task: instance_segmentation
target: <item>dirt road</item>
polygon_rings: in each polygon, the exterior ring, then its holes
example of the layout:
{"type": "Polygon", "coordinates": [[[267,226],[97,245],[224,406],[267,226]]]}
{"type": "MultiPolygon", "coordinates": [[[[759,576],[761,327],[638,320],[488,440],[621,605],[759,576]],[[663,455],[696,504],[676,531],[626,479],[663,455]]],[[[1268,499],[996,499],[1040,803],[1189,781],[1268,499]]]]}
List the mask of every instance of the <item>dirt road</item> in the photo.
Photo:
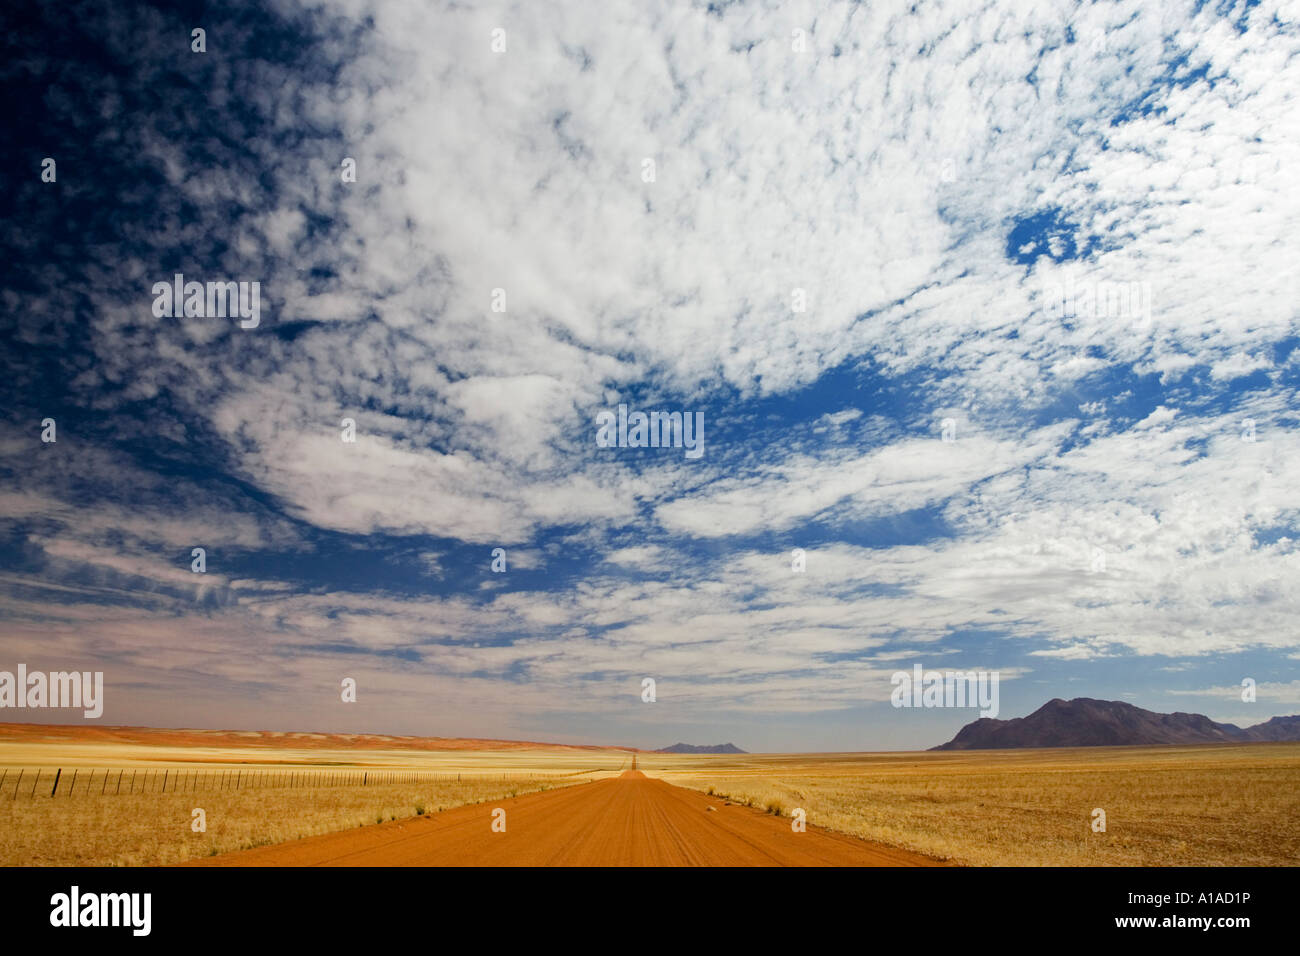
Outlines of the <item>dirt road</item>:
{"type": "Polygon", "coordinates": [[[254,866],[740,866],[915,866],[942,865],[928,858],[808,826],[806,832],[793,833],[789,817],[779,818],[650,778],[633,769],[614,779],[453,809],[438,814],[319,836],[195,861],[187,865],[254,866]],[[505,809],[505,832],[492,831],[493,810],[505,809]]]}

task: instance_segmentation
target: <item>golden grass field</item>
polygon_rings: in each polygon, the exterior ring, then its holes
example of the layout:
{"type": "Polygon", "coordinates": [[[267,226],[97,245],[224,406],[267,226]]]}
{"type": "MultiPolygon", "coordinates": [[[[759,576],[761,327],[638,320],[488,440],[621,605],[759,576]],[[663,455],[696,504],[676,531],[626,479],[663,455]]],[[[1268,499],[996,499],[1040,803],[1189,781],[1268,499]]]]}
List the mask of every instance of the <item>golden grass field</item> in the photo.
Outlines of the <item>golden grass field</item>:
{"type": "MultiPolygon", "coordinates": [[[[784,815],[801,806],[811,824],[967,865],[1185,865],[1248,866],[1300,864],[1300,743],[1008,751],[726,756],[637,753],[638,769],[677,785],[718,794],[784,815]],[[1093,808],[1106,811],[1106,833],[1092,831],[1093,808]]],[[[102,728],[91,734],[0,724],[0,865],[146,865],[163,864],[377,823],[616,775],[632,762],[625,750],[482,741],[441,741],[373,736],[298,735],[102,728]],[[370,786],[260,787],[264,773],[282,777],[286,770],[335,785],[350,775],[370,772],[370,786]],[[151,792],[114,795],[116,776],[104,777],[104,768],[153,775],[151,792]],[[374,785],[375,773],[425,773],[425,781],[374,785]],[[212,775],[223,770],[242,776],[241,790],[216,789],[212,775]],[[182,792],[157,793],[157,773],[166,770],[172,785],[180,774],[182,792]],[[207,832],[190,830],[195,806],[206,810],[207,832]],[[48,796],[56,766],[65,771],[56,797],[48,796]],[[34,796],[29,790],[36,768],[43,774],[34,796]],[[70,797],[68,774],[76,769],[79,781],[70,797]],[[197,771],[199,790],[184,790],[197,771]]]]}
{"type": "Polygon", "coordinates": [[[593,748],[486,746],[482,749],[427,749],[384,737],[359,750],[347,740],[321,734],[299,741],[254,734],[244,737],[203,732],[121,732],[89,737],[54,731],[47,735],[10,725],[0,730],[0,866],[136,866],[165,864],[418,815],[612,776],[631,763],[628,752],[593,748]],[[279,782],[289,771],[315,784],[331,784],[369,771],[370,786],[257,787],[270,776],[279,782]],[[376,776],[401,773],[436,775],[435,780],[374,785],[376,776]],[[137,774],[136,792],[115,794],[118,770],[128,779],[137,774]],[[183,792],[158,792],[159,778],[166,769],[173,788],[179,774],[183,792]],[[206,811],[206,833],[192,832],[193,808],[206,811]],[[228,770],[227,783],[241,775],[242,789],[218,789],[220,776],[228,770]],[[50,797],[55,767],[63,768],[57,796],[50,797]],[[183,788],[195,773],[199,789],[191,793],[183,788]],[[74,768],[80,782],[69,797],[68,788],[74,768]],[[34,796],[30,791],[37,769],[42,773],[34,796]],[[149,772],[151,792],[138,792],[149,772]]]}
{"type": "Polygon", "coordinates": [[[1217,746],[856,754],[717,756],[640,755],[639,765],[646,773],[684,787],[713,792],[788,815],[793,807],[804,807],[809,823],[968,865],[1051,866],[1253,866],[1300,866],[1300,743],[1217,746]],[[1107,832],[1092,832],[1093,808],[1105,809],[1107,832]]]}
{"type": "Polygon", "coordinates": [[[484,777],[422,785],[409,784],[315,789],[278,789],[104,796],[92,795],[52,798],[45,796],[0,800],[0,865],[144,866],[165,864],[428,813],[584,781],[590,777],[573,775],[560,780],[521,773],[509,780],[484,777]],[[197,806],[205,810],[207,830],[202,834],[191,831],[192,811],[197,806]]]}

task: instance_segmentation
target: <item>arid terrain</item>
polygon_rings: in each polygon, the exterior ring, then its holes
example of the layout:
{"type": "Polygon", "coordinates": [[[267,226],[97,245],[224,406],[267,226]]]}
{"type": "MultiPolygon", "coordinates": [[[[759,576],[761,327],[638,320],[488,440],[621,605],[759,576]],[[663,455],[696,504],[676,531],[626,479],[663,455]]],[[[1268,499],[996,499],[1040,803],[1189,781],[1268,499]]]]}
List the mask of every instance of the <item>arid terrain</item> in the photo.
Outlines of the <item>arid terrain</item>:
{"type": "Polygon", "coordinates": [[[0,724],[0,865],[153,865],[199,860],[224,865],[919,865],[941,862],[970,865],[1297,865],[1300,861],[1300,743],[995,751],[780,755],[659,754],[622,749],[384,736],[49,728],[0,724]],[[505,810],[506,831],[492,831],[490,813],[505,810]],[[807,832],[790,827],[795,809],[806,811],[807,832]],[[204,810],[204,832],[192,828],[196,807],[204,810]],[[1105,812],[1105,830],[1094,829],[1097,809],[1105,812]]]}
{"type": "Polygon", "coordinates": [[[726,795],[761,808],[805,807],[809,822],[867,839],[970,865],[1047,866],[1131,865],[1300,866],[1300,743],[853,754],[710,756],[643,755],[639,764],[647,773],[684,787],[726,795]],[[1092,830],[1096,809],[1105,811],[1106,832],[1092,830]]]}
{"type": "Polygon", "coordinates": [[[228,866],[926,866],[939,862],[908,851],[878,845],[811,826],[796,833],[789,821],[716,797],[710,797],[648,778],[638,770],[627,770],[617,778],[455,810],[440,815],[323,836],[221,856],[202,862],[228,866]]]}
{"type": "Polygon", "coordinates": [[[5,724],[0,725],[0,865],[159,865],[437,812],[464,805],[614,776],[631,764],[629,751],[502,741],[348,735],[63,727],[5,724]],[[206,831],[192,830],[194,808],[204,810],[206,831]]]}

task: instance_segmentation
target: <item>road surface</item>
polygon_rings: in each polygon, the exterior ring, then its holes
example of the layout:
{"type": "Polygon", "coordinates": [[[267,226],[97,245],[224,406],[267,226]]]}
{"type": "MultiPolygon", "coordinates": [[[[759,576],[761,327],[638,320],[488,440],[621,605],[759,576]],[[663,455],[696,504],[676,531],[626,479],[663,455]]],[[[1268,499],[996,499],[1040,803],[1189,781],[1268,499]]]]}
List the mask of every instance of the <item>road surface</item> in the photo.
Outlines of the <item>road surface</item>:
{"type": "Polygon", "coordinates": [[[793,832],[789,817],[777,817],[651,778],[631,769],[616,778],[458,808],[434,814],[196,860],[187,865],[250,866],[926,866],[943,864],[922,856],[808,826],[806,832],[793,832]],[[505,832],[492,831],[493,809],[505,809],[505,832]]]}

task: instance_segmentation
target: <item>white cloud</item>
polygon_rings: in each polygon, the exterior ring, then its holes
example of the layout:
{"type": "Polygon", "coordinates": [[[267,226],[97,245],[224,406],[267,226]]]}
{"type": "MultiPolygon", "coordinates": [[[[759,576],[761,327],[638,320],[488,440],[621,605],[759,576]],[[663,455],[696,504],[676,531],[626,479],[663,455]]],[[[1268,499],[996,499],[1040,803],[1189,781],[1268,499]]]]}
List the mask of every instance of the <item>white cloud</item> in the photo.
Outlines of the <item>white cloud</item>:
{"type": "MultiPolygon", "coordinates": [[[[10,521],[31,523],[52,573],[4,578],[22,622],[11,637],[31,648],[44,612],[60,647],[169,651],[155,664],[132,663],[140,679],[204,669],[246,689],[272,679],[335,681],[323,642],[418,655],[416,671],[460,704],[524,672],[519,711],[555,712],[579,684],[604,701],[617,692],[596,675],[666,674],[665,694],[699,706],[798,711],[851,706],[892,656],[974,628],[1000,633],[1046,664],[1124,654],[1170,657],[1294,648],[1296,543],[1265,533],[1300,513],[1292,389],[1271,347],[1295,333],[1300,277],[1290,239],[1300,215],[1297,39],[1279,3],[1252,6],[1246,33],[1189,2],[1035,8],[944,2],[925,12],[841,3],[708,7],[665,3],[494,7],[345,0],[307,7],[283,0],[278,9],[312,14],[339,69],[305,74],[253,61],[221,87],[269,124],[245,145],[270,188],[264,192],[240,170],[197,168],[161,118],[121,133],[167,180],[165,238],[132,224],[129,255],[94,251],[83,275],[33,304],[32,327],[78,311],[69,288],[103,290],[81,334],[96,358],[68,375],[71,394],[95,414],[120,413],[122,442],[213,442],[230,474],[269,502],[264,511],[206,499],[202,480],[172,484],[93,446],[33,464],[0,501],[10,521]],[[355,534],[431,535],[480,548],[507,547],[512,569],[550,569],[545,531],[599,554],[583,583],[523,595],[490,578],[451,598],[421,601],[382,593],[321,595],[239,577],[212,616],[191,614],[187,572],[162,556],[193,545],[252,550],[311,546],[281,513],[316,528],[355,534]],[[213,237],[178,213],[180,202],[245,209],[220,256],[239,277],[256,262],[265,293],[263,328],[246,334],[191,320],[141,325],[163,250],[212,251],[213,237]],[[677,457],[630,462],[595,449],[591,412],[633,392],[735,412],[696,468],[677,457]],[[1011,262],[1005,244],[1018,219],[1052,208],[1088,255],[1078,262],[1011,262]],[[43,587],[106,602],[139,587],[211,643],[178,649],[168,622],[102,605],[41,609],[28,592],[43,587]],[[879,385],[879,409],[828,393],[771,427],[757,405],[856,369],[879,385]],[[1044,291],[1065,284],[1149,289],[1149,316],[1089,309],[1053,316],[1044,291]],[[871,548],[835,539],[843,527],[938,507],[947,526],[911,543],[871,548]],[[1161,405],[1130,425],[1133,375],[1159,375],[1161,405]],[[727,536],[788,537],[770,550],[709,550],[727,536]],[[1205,409],[1259,371],[1274,388],[1205,409]],[[94,510],[73,506],[89,477],[111,485],[94,510]],[[791,573],[788,552],[816,527],[805,575],[791,573]],[[1058,399],[1090,420],[1037,424],[1058,399]],[[338,182],[339,149],[357,160],[357,184],[338,182]],[[507,28],[508,52],[490,52],[490,29],[507,28]],[[940,441],[936,422],[956,418],[957,442],[940,441]],[[791,50],[792,25],[808,30],[808,51],[791,50]],[[296,663],[251,651],[303,648],[296,663]],[[1244,417],[1259,422],[1258,442],[1239,440],[1244,417]],[[357,420],[356,444],[340,440],[342,418],[357,420]],[[372,28],[336,33],[335,15],[372,28]]],[[[419,553],[426,572],[448,576],[442,551],[419,553]]],[[[395,693],[416,693],[404,674],[387,676],[395,693]]]]}

